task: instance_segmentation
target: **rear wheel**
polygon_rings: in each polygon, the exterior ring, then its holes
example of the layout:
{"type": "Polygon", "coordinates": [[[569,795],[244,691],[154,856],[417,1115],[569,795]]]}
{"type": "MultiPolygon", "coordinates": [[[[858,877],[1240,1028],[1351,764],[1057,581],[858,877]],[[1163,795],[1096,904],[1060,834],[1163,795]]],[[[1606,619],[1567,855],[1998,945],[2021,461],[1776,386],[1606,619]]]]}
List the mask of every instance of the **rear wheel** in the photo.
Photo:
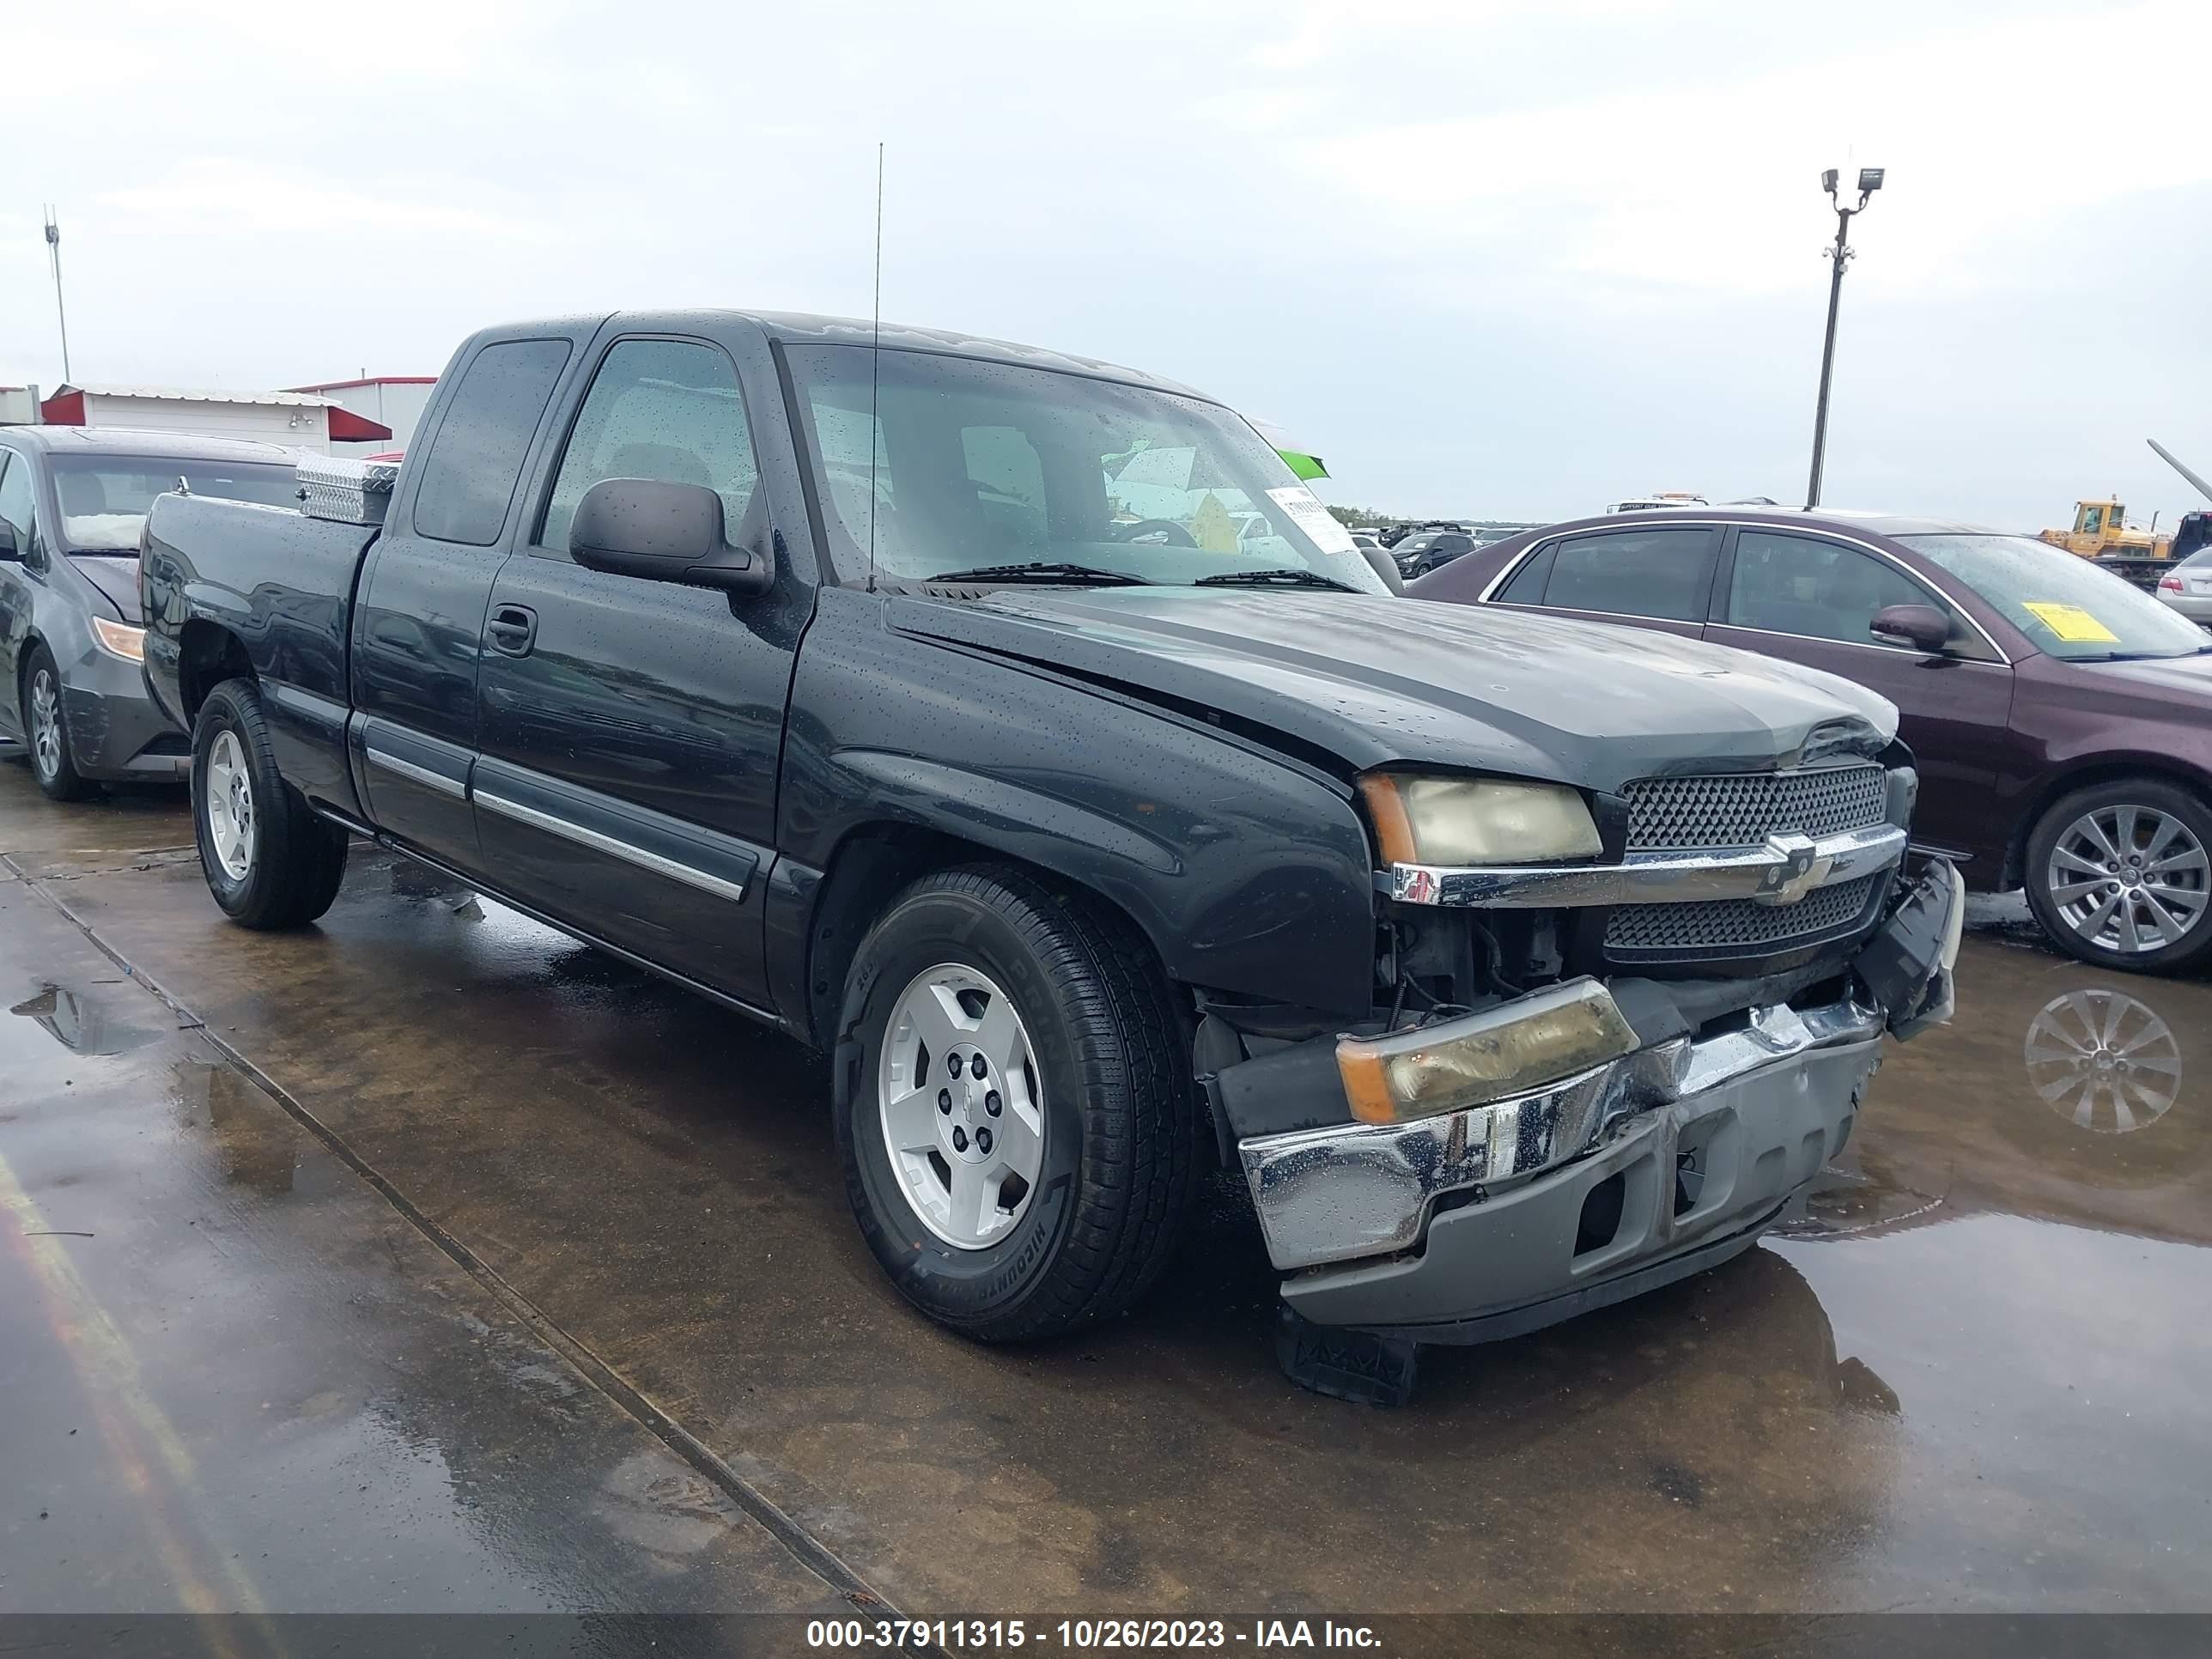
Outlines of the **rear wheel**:
{"type": "Polygon", "coordinates": [[[1042,1337],[1123,1311],[1146,1291],[1172,1253],[1194,1188],[1199,1118],[1183,1023],[1148,943],[1122,920],[1012,869],[956,870],[924,878],[899,895],[861,944],[848,976],[834,1070],[836,1129],[850,1200],[865,1238],[902,1293],[931,1317],[979,1339],[1001,1340],[1042,1337]]]}
{"type": "Polygon", "coordinates": [[[2064,797],[2045,811],[2029,837],[2026,853],[2027,895],[2038,921],[2062,949],[2095,965],[2129,971],[2168,973],[2190,969],[2212,957],[2212,810],[2187,789],[2141,776],[2095,785],[2064,797]]]}
{"type": "Polygon", "coordinates": [[[57,801],[78,800],[91,793],[92,785],[77,772],[70,754],[59,672],[50,650],[42,643],[32,653],[21,688],[21,712],[33,773],[42,792],[57,801]]]}
{"type": "Polygon", "coordinates": [[[348,846],[344,830],[317,817],[301,796],[282,780],[275,762],[258,691],[252,681],[234,678],[217,686],[204,702],[195,720],[191,790],[197,844],[210,890],[224,913],[244,927],[264,930],[301,926],[324,915],[334,899],[344,872],[348,846]]]}

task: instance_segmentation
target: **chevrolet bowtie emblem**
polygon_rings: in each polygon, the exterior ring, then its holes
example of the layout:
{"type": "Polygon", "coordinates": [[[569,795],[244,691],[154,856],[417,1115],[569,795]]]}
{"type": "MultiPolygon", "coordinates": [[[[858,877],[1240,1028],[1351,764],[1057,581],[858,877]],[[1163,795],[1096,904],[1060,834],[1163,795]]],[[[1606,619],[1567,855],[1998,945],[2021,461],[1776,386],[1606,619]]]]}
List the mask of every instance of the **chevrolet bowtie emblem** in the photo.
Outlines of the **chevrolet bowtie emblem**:
{"type": "Polygon", "coordinates": [[[1767,873],[1755,902],[1772,905],[1795,904],[1814,890],[1826,883],[1834,862],[1832,856],[1821,854],[1812,838],[1798,834],[1769,836],[1765,845],[1767,852],[1782,861],[1767,873]]]}

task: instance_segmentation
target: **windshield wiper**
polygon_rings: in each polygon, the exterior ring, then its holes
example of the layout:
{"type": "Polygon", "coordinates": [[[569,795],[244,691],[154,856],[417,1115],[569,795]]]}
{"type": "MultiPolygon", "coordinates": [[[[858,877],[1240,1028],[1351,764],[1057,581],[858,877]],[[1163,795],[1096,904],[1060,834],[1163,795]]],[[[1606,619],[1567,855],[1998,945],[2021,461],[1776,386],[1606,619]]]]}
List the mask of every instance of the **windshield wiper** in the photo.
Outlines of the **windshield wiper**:
{"type": "Polygon", "coordinates": [[[1304,568],[1284,568],[1221,573],[1198,578],[1192,586],[1290,586],[1327,588],[1355,593],[1363,591],[1355,586],[1304,568]]]}
{"type": "Polygon", "coordinates": [[[994,582],[1032,582],[1048,585],[1147,585],[1141,578],[1102,568],[1071,562],[1039,562],[980,567],[938,574],[925,579],[927,583],[994,582]]]}

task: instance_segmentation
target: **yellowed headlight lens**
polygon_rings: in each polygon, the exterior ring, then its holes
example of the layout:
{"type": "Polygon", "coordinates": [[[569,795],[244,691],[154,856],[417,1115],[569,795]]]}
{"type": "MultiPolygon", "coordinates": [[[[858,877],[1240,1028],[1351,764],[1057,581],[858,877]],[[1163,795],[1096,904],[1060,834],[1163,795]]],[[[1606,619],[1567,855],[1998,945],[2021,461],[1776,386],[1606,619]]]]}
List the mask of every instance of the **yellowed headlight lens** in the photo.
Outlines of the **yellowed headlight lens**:
{"type": "Polygon", "coordinates": [[[1457,866],[1510,865],[1595,857],[1603,846],[1581,793],[1562,785],[1504,780],[1375,774],[1362,778],[1361,787],[1383,862],[1457,866]]]}
{"type": "Polygon", "coordinates": [[[91,620],[99,644],[111,653],[131,661],[143,662],[144,629],[95,617],[91,620]]]}
{"type": "Polygon", "coordinates": [[[1352,1115],[1362,1122],[1385,1123],[1420,1118],[1510,1097],[1629,1054],[1638,1046],[1635,1034],[1603,986],[1586,977],[1549,988],[1482,1012],[1382,1038],[1340,1038],[1336,1048],[1340,1073],[1352,1115]]]}

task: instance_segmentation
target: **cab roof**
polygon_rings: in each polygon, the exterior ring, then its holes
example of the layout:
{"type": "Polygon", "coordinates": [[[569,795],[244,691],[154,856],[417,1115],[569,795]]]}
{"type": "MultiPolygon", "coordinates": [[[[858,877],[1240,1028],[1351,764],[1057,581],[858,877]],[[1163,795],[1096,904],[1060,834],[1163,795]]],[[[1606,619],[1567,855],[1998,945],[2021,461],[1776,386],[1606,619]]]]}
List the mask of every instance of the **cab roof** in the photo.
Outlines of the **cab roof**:
{"type": "Polygon", "coordinates": [[[247,462],[289,465],[297,461],[300,452],[282,445],[207,434],[124,427],[52,425],[27,425],[0,428],[0,438],[26,450],[54,454],[106,454],[177,460],[247,462]]]}

